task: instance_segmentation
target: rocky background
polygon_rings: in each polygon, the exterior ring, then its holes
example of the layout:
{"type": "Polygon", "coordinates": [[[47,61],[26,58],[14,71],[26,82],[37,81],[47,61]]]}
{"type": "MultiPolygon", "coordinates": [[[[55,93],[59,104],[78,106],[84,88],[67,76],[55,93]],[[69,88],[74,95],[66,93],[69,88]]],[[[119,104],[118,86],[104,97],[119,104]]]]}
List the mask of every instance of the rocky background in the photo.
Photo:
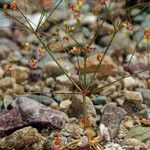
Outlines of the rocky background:
{"type": "MultiPolygon", "coordinates": [[[[82,95],[78,93],[77,89],[57,65],[47,52],[36,62],[29,63],[32,58],[37,59],[39,54],[39,50],[42,46],[34,34],[24,29],[22,25],[0,12],[0,150],[64,150],[81,150],[136,150],[150,150],[150,47],[145,42],[144,38],[140,39],[145,29],[150,29],[150,8],[143,6],[138,8],[134,7],[128,12],[134,25],[134,32],[128,33],[124,27],[118,32],[110,46],[108,51],[95,78],[90,82],[92,76],[99,62],[95,56],[98,51],[102,55],[108,44],[114,31],[112,23],[110,19],[106,19],[101,30],[94,43],[94,48],[87,60],[87,83],[91,83],[89,93],[86,98],[88,116],[82,117],[84,108],[82,95]]],[[[79,71],[75,68],[76,58],[65,51],[64,49],[68,51],[77,45],[73,40],[67,42],[63,39],[64,33],[57,25],[49,21],[38,31],[47,46],[51,48],[55,57],[76,83],[80,86],[79,71]],[[59,39],[54,37],[57,32],[59,39]]],[[[97,7],[96,2],[87,0],[81,13],[81,26],[73,37],[80,43],[87,40],[95,32],[102,19],[106,17],[105,10],[101,5],[97,7]],[[95,16],[92,12],[91,7],[98,9],[99,15],[95,16]]],[[[134,1],[128,0],[121,3],[118,1],[113,2],[110,8],[111,17],[115,23],[123,17],[127,22],[128,18],[127,13],[120,13],[125,9],[140,3],[149,2],[148,0],[142,1],[134,1]]],[[[69,21],[72,25],[74,22],[64,7],[64,0],[53,13],[50,18],[60,25],[64,25],[64,21],[69,21]]],[[[35,28],[39,22],[40,13],[34,8],[29,5],[33,3],[28,0],[27,5],[17,1],[22,10],[32,22],[32,27],[35,28]]],[[[27,24],[20,14],[16,11],[7,9],[12,15],[20,19],[25,24],[27,24]]],[[[47,5],[51,8],[51,3],[46,4],[41,0],[41,7],[47,10],[47,5]]],[[[84,66],[80,65],[80,73],[84,72],[84,66]]],[[[78,59],[80,64],[83,58],[82,54],[78,59]]],[[[1,9],[5,3],[0,1],[1,9]]]]}

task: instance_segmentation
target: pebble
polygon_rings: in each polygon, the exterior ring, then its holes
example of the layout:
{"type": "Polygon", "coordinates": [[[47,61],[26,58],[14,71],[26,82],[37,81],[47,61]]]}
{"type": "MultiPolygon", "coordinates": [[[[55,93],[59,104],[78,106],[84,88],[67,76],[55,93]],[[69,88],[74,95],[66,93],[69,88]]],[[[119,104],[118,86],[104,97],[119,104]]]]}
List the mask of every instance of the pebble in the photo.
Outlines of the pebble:
{"type": "Polygon", "coordinates": [[[16,82],[16,80],[15,79],[11,77],[10,79],[10,77],[6,77],[0,80],[0,88],[4,90],[8,89],[6,88],[11,88],[16,82]]]}
{"type": "Polygon", "coordinates": [[[144,103],[150,107],[150,90],[149,89],[141,88],[137,88],[136,91],[140,92],[142,94],[144,103]]]}
{"type": "Polygon", "coordinates": [[[65,100],[61,102],[59,106],[61,111],[66,112],[67,112],[70,107],[72,103],[70,100],[65,100]]]}
{"type": "Polygon", "coordinates": [[[72,84],[72,83],[66,75],[62,75],[57,77],[56,76],[56,81],[61,84],[64,85],[68,85],[72,84]]]}
{"type": "Polygon", "coordinates": [[[14,66],[14,69],[12,73],[12,76],[15,80],[16,78],[17,83],[19,83],[19,84],[27,80],[29,76],[29,69],[26,67],[18,66],[14,66]]]}
{"type": "Polygon", "coordinates": [[[48,77],[53,76],[55,77],[63,74],[62,70],[61,70],[57,64],[53,61],[49,62],[48,62],[44,64],[44,68],[43,69],[44,73],[46,73],[48,77]]]}
{"type": "Polygon", "coordinates": [[[141,142],[138,140],[134,138],[129,138],[125,140],[123,144],[125,148],[126,146],[127,148],[130,147],[131,149],[138,150],[144,149],[145,150],[150,150],[148,149],[147,149],[147,145],[145,143],[141,142]]]}
{"type": "Polygon", "coordinates": [[[100,122],[106,126],[109,130],[111,138],[115,138],[117,136],[120,124],[124,117],[125,117],[126,113],[123,108],[118,107],[113,104],[107,104],[103,112],[102,117],[100,122]]]}
{"type": "Polygon", "coordinates": [[[57,102],[53,102],[50,106],[50,108],[55,110],[59,110],[59,107],[57,102]]]}
{"type": "Polygon", "coordinates": [[[65,121],[65,114],[59,111],[53,110],[49,107],[39,103],[33,99],[32,99],[25,97],[17,97],[13,102],[11,106],[12,109],[8,110],[4,110],[0,112],[0,136],[2,137],[16,129],[22,127],[31,125],[35,125],[38,127],[48,127],[46,126],[62,129],[60,128],[64,127],[65,121]]]}
{"type": "MultiPolygon", "coordinates": [[[[68,111],[68,115],[71,117],[76,117],[78,118],[83,115],[84,111],[83,98],[81,95],[77,95],[77,94],[71,97],[73,98],[69,99],[73,102],[72,103],[68,111]]],[[[86,97],[86,98],[87,114],[92,116],[96,116],[96,111],[92,102],[90,98],[88,97],[86,97]]]]}
{"type": "Polygon", "coordinates": [[[55,83],[54,79],[51,77],[50,77],[46,79],[45,85],[49,87],[53,86],[55,83]]]}
{"type": "Polygon", "coordinates": [[[123,84],[124,88],[128,89],[132,89],[138,86],[136,80],[132,77],[127,77],[129,78],[124,78],[123,80],[123,84]]]}
{"type": "Polygon", "coordinates": [[[102,95],[109,96],[113,94],[115,91],[116,93],[116,86],[112,85],[104,89],[101,93],[102,95]]]}
{"type": "MultiPolygon", "coordinates": [[[[111,57],[106,55],[99,68],[99,73],[98,71],[97,78],[99,78],[106,77],[111,75],[115,75],[116,73],[115,68],[116,70],[116,66],[111,57]]],[[[95,55],[88,57],[87,60],[87,65],[86,70],[84,70],[84,65],[81,61],[80,63],[80,67],[81,73],[84,73],[84,71],[88,72],[86,73],[91,73],[95,72],[96,69],[99,63],[100,62],[96,59],[95,55]]],[[[103,55],[103,53],[100,54],[103,55]]]]}
{"type": "Polygon", "coordinates": [[[134,61],[133,63],[132,61],[128,67],[128,64],[124,64],[126,65],[124,66],[126,70],[133,74],[136,74],[142,71],[143,71],[144,72],[142,73],[138,74],[139,77],[144,78],[149,78],[149,75],[146,71],[145,73],[144,71],[148,70],[148,65],[146,63],[139,61],[134,61]]]}
{"type": "Polygon", "coordinates": [[[11,96],[7,95],[5,95],[3,99],[4,107],[6,110],[8,106],[13,102],[13,98],[11,96]]]}
{"type": "Polygon", "coordinates": [[[20,94],[24,93],[24,87],[18,84],[14,84],[13,87],[13,92],[16,94],[20,94]]]}
{"type": "Polygon", "coordinates": [[[54,102],[55,102],[53,99],[47,96],[37,95],[26,95],[26,96],[39,102],[47,106],[49,106],[54,102]]]}
{"type": "Polygon", "coordinates": [[[4,74],[4,70],[0,67],[0,79],[2,79],[4,74]]]}
{"type": "Polygon", "coordinates": [[[150,142],[150,127],[135,126],[131,128],[129,132],[128,130],[127,136],[126,134],[125,140],[129,138],[133,138],[139,140],[137,141],[143,142],[149,144],[150,142]]]}
{"type": "Polygon", "coordinates": [[[143,103],[143,98],[140,92],[130,91],[126,91],[125,94],[126,99],[131,102],[136,103],[143,103]]]}
{"type": "Polygon", "coordinates": [[[150,108],[146,108],[142,110],[138,113],[144,118],[149,118],[150,120],[150,108]]]}
{"type": "Polygon", "coordinates": [[[107,101],[107,97],[105,96],[99,96],[101,95],[98,96],[94,98],[93,99],[92,101],[94,105],[105,105],[107,101]]]}
{"type": "Polygon", "coordinates": [[[124,123],[124,126],[128,129],[129,129],[133,127],[133,122],[132,121],[128,121],[124,123]]]}
{"type": "Polygon", "coordinates": [[[101,105],[95,105],[94,107],[96,111],[97,114],[102,114],[103,108],[103,106],[101,105]]]}
{"type": "Polygon", "coordinates": [[[20,129],[12,134],[1,139],[0,140],[0,149],[5,150],[10,150],[14,149],[18,150],[31,145],[35,143],[37,143],[41,141],[43,141],[44,137],[39,133],[38,134],[38,130],[30,126],[28,127],[27,127],[20,129]]]}
{"type": "Polygon", "coordinates": [[[0,60],[7,58],[10,51],[10,50],[7,46],[3,45],[0,44],[0,60]]]}

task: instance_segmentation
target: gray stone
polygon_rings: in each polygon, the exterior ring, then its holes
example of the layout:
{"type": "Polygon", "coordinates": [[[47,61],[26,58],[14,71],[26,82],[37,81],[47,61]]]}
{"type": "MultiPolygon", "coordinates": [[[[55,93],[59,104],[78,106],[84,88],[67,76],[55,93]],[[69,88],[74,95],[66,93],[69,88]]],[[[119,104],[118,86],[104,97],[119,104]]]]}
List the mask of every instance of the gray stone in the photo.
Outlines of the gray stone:
{"type": "Polygon", "coordinates": [[[142,94],[144,103],[150,107],[150,90],[148,89],[141,88],[137,88],[136,91],[140,92],[142,94]]]}
{"type": "Polygon", "coordinates": [[[26,95],[27,97],[35,100],[47,106],[49,106],[54,102],[55,102],[53,99],[47,96],[37,95],[26,95]]]}
{"type": "Polygon", "coordinates": [[[30,125],[42,128],[49,127],[60,128],[64,127],[65,119],[64,117],[65,115],[59,111],[53,110],[51,108],[39,103],[36,101],[32,99],[30,99],[26,97],[19,97],[15,99],[11,106],[12,109],[8,110],[2,110],[0,113],[0,136],[2,137],[11,132],[19,128],[30,125]]]}
{"type": "Polygon", "coordinates": [[[150,127],[146,127],[136,126],[132,128],[131,129],[127,134],[125,140],[129,138],[133,138],[139,140],[141,142],[143,142],[149,144],[150,142],[150,127]]]}
{"type": "Polygon", "coordinates": [[[11,96],[7,95],[5,95],[3,100],[4,106],[4,108],[8,109],[6,108],[13,102],[13,98],[11,96]]]}
{"type": "MultiPolygon", "coordinates": [[[[73,96],[72,97],[71,99],[72,103],[68,111],[68,115],[71,117],[76,117],[78,118],[84,114],[84,110],[83,97],[81,95],[77,95],[77,94],[73,96]]],[[[96,116],[96,112],[93,104],[90,98],[88,97],[86,97],[86,103],[87,111],[87,115],[96,116]]]]}
{"type": "Polygon", "coordinates": [[[125,91],[125,96],[128,101],[135,103],[143,103],[143,98],[140,92],[130,91],[125,91]]]}
{"type": "Polygon", "coordinates": [[[60,106],[60,110],[64,112],[67,112],[70,107],[72,102],[69,100],[65,100],[61,102],[59,108],[60,106]]]}
{"type": "Polygon", "coordinates": [[[99,96],[95,97],[92,101],[94,105],[105,105],[107,101],[107,97],[105,96],[99,96]]]}
{"type": "Polygon", "coordinates": [[[123,108],[118,107],[113,104],[110,104],[106,105],[106,106],[103,112],[102,117],[100,122],[106,126],[107,127],[108,127],[110,134],[110,135],[112,139],[116,137],[119,129],[119,126],[124,117],[125,117],[126,113],[123,108]]]}
{"type": "Polygon", "coordinates": [[[29,126],[30,127],[26,127],[17,131],[12,134],[1,139],[0,140],[0,149],[3,150],[13,150],[11,149],[19,150],[24,149],[26,147],[38,142],[43,141],[44,137],[39,133],[38,134],[38,130],[29,126]]]}

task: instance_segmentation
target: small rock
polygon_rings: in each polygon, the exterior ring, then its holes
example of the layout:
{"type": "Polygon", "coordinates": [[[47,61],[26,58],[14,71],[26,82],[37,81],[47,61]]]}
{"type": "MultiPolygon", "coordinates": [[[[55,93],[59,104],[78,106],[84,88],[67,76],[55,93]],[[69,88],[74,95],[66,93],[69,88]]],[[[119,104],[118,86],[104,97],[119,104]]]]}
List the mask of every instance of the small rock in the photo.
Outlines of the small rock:
{"type": "Polygon", "coordinates": [[[17,131],[12,134],[1,139],[0,140],[0,149],[3,150],[9,150],[16,149],[14,150],[24,149],[26,147],[35,143],[37,143],[44,140],[45,139],[42,135],[38,133],[38,130],[29,126],[30,127],[26,127],[17,131]]]}
{"type": "Polygon", "coordinates": [[[124,66],[126,70],[133,74],[136,74],[142,71],[143,71],[143,73],[138,74],[139,77],[144,78],[149,78],[149,76],[148,72],[145,72],[146,71],[148,70],[148,65],[146,63],[139,61],[133,61],[135,62],[131,62],[130,65],[126,64],[124,65],[126,66],[124,66]]]}
{"type": "Polygon", "coordinates": [[[16,51],[14,52],[10,52],[7,59],[10,60],[8,61],[12,63],[13,62],[17,63],[18,62],[22,59],[22,57],[20,53],[21,52],[16,51]]]}
{"type": "Polygon", "coordinates": [[[36,100],[30,99],[26,97],[19,97],[15,99],[11,106],[12,109],[8,110],[4,110],[0,112],[0,136],[2,137],[18,128],[25,126],[29,126],[30,125],[42,128],[43,127],[47,127],[62,128],[64,125],[65,121],[64,114],[63,114],[59,111],[53,110],[46,106],[37,102],[36,100]]]}
{"type": "Polygon", "coordinates": [[[93,104],[96,105],[105,105],[107,101],[107,97],[105,96],[98,96],[92,100],[93,104]]]}
{"type": "MultiPolygon", "coordinates": [[[[68,115],[71,117],[76,117],[78,118],[83,115],[84,111],[83,98],[81,95],[76,95],[78,94],[74,95],[71,99],[72,104],[71,105],[68,111],[68,115]]],[[[89,115],[96,116],[96,111],[92,102],[90,98],[88,97],[86,97],[86,98],[87,114],[89,115]]]]}
{"type": "Polygon", "coordinates": [[[16,82],[16,80],[15,79],[11,77],[12,78],[8,77],[6,77],[0,80],[0,88],[4,89],[5,91],[7,88],[11,88],[16,82]]]}
{"type": "Polygon", "coordinates": [[[94,107],[96,111],[97,114],[102,114],[103,108],[103,106],[101,105],[95,105],[94,107]]]}
{"type": "Polygon", "coordinates": [[[3,45],[0,44],[0,60],[5,59],[7,58],[10,51],[10,50],[7,46],[3,45]]]}
{"type": "Polygon", "coordinates": [[[144,103],[149,106],[150,106],[150,90],[148,89],[143,88],[139,88],[135,90],[139,92],[142,94],[144,103]]]}
{"type": "Polygon", "coordinates": [[[134,103],[143,103],[143,98],[140,92],[130,91],[126,91],[125,94],[127,100],[134,103]]]}
{"type": "Polygon", "coordinates": [[[132,121],[128,121],[124,123],[124,126],[128,129],[129,129],[133,127],[133,122],[132,121]]]}
{"type": "Polygon", "coordinates": [[[23,86],[22,86],[18,84],[14,84],[13,87],[13,92],[16,94],[20,94],[24,93],[24,89],[23,86]]]}
{"type": "Polygon", "coordinates": [[[123,111],[125,110],[112,104],[107,104],[105,108],[101,119],[101,123],[105,125],[107,127],[108,127],[110,134],[111,138],[115,138],[117,135],[119,128],[119,126],[123,118],[125,117],[126,113],[127,112],[123,111]]]}
{"type": "MultiPolygon", "coordinates": [[[[99,78],[105,77],[111,75],[115,75],[116,73],[116,66],[110,56],[105,56],[104,60],[102,62],[100,68],[99,66],[99,70],[97,76],[99,78]]],[[[82,62],[80,62],[80,69],[81,73],[87,72],[85,73],[91,73],[95,72],[96,69],[99,63],[99,62],[96,58],[96,56],[90,56],[92,57],[88,57],[87,60],[87,66],[85,71],[84,67],[84,63],[82,62]]],[[[103,55],[102,53],[101,55],[103,55]]]]}
{"type": "Polygon", "coordinates": [[[124,88],[128,89],[132,89],[136,87],[137,85],[137,84],[136,80],[132,77],[127,77],[129,78],[124,78],[123,81],[124,88]]]}
{"type": "Polygon", "coordinates": [[[116,90],[116,86],[112,85],[113,86],[110,86],[104,89],[101,93],[102,95],[109,96],[113,94],[116,90]]]}
{"type": "Polygon", "coordinates": [[[127,139],[123,142],[123,144],[124,146],[129,147],[132,149],[137,150],[141,150],[142,149],[147,150],[148,147],[145,143],[141,142],[138,140],[134,138],[129,138],[127,139]]]}
{"type": "Polygon", "coordinates": [[[123,150],[123,148],[121,147],[122,146],[116,143],[112,143],[114,142],[110,143],[109,143],[105,145],[105,150],[123,150]]]}
{"type": "MultiPolygon", "coordinates": [[[[16,45],[18,44],[13,41],[7,38],[0,38],[0,45],[4,45],[8,48],[6,49],[9,49],[9,51],[15,51],[13,52],[17,51],[20,51],[20,49],[18,45],[16,45]]],[[[6,57],[8,56],[4,57],[4,60],[6,57]]]]}
{"type": "Polygon", "coordinates": [[[17,83],[19,83],[19,84],[23,82],[28,79],[29,75],[29,69],[26,67],[18,66],[14,66],[14,71],[12,72],[12,76],[15,80],[16,78],[17,83]]]}
{"type": "Polygon", "coordinates": [[[50,105],[51,109],[58,110],[59,110],[59,107],[57,102],[54,102],[50,105]]]}
{"type": "Polygon", "coordinates": [[[125,140],[129,138],[133,138],[141,142],[143,142],[147,144],[149,144],[150,142],[150,127],[146,127],[136,126],[132,128],[131,128],[130,132],[129,130],[126,136],[125,140]]]}
{"type": "Polygon", "coordinates": [[[61,84],[64,85],[68,85],[72,84],[72,83],[66,75],[62,75],[57,77],[56,76],[56,81],[61,84]]]}
{"type": "Polygon", "coordinates": [[[3,92],[0,88],[0,97],[3,97],[3,92]]]}
{"type": "Polygon", "coordinates": [[[11,96],[7,95],[5,95],[4,100],[3,98],[4,107],[6,110],[8,106],[13,102],[13,98],[11,96]]]}
{"type": "Polygon", "coordinates": [[[49,62],[48,62],[45,64],[43,69],[44,73],[46,73],[48,77],[50,76],[54,76],[55,77],[63,74],[62,70],[61,70],[57,64],[53,61],[49,62]]]}
{"type": "Polygon", "coordinates": [[[125,99],[123,98],[116,98],[116,100],[115,100],[119,106],[123,106],[125,99]]]}
{"type": "Polygon", "coordinates": [[[85,136],[83,136],[80,141],[77,145],[82,148],[87,148],[85,147],[89,145],[89,143],[88,138],[85,136]]]}
{"type": "Polygon", "coordinates": [[[144,118],[150,119],[150,108],[146,108],[142,110],[138,113],[143,117],[144,118]]]}
{"type": "Polygon", "coordinates": [[[59,108],[60,106],[60,110],[64,111],[62,112],[67,112],[70,107],[72,103],[70,100],[65,100],[61,102],[59,108]]]}
{"type": "Polygon", "coordinates": [[[55,82],[53,78],[51,77],[50,77],[46,79],[46,84],[45,82],[46,86],[50,87],[53,86],[54,86],[55,82]]]}
{"type": "Polygon", "coordinates": [[[104,138],[106,141],[110,141],[111,137],[110,139],[110,135],[108,129],[104,124],[100,124],[99,128],[100,132],[100,133],[104,138]]]}
{"type": "Polygon", "coordinates": [[[2,79],[4,74],[4,70],[0,67],[0,79],[2,79]]]}
{"type": "Polygon", "coordinates": [[[26,95],[27,97],[35,100],[47,106],[49,106],[54,102],[55,102],[53,99],[47,96],[37,95],[26,95]]]}

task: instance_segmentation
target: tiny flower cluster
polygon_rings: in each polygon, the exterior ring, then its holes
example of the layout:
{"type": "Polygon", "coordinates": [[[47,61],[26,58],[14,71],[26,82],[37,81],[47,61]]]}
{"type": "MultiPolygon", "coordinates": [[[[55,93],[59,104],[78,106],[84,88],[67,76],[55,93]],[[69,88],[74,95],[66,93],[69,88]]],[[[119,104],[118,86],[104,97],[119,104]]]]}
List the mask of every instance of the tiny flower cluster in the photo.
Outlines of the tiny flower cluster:
{"type": "Polygon", "coordinates": [[[9,8],[8,5],[6,4],[3,5],[3,9],[11,8],[9,9],[15,10],[17,7],[16,1],[15,0],[9,3],[9,8]]]}
{"type": "Polygon", "coordinates": [[[98,0],[101,5],[105,5],[108,0],[98,0]]]}
{"type": "Polygon", "coordinates": [[[75,28],[71,26],[66,22],[68,21],[64,21],[64,27],[67,32],[72,32],[74,29],[75,28]]]}
{"type": "Polygon", "coordinates": [[[38,59],[32,58],[33,59],[28,60],[30,61],[28,62],[31,68],[36,68],[38,65],[38,60],[39,59],[45,55],[46,53],[45,49],[39,49],[38,53],[38,59]]]}
{"type": "Polygon", "coordinates": [[[14,68],[12,64],[10,64],[6,66],[6,73],[7,71],[10,75],[14,70],[14,68]]]}
{"type": "Polygon", "coordinates": [[[80,10],[84,3],[84,0],[77,0],[77,2],[75,3],[70,3],[68,4],[68,8],[72,13],[73,17],[77,20],[79,20],[79,16],[78,11],[80,10]]]}
{"type": "Polygon", "coordinates": [[[126,22],[123,24],[127,31],[128,31],[132,32],[134,29],[134,25],[128,22],[126,22]]]}
{"type": "Polygon", "coordinates": [[[149,45],[150,41],[150,29],[145,29],[144,32],[144,36],[146,40],[146,44],[147,42],[149,45]]]}

